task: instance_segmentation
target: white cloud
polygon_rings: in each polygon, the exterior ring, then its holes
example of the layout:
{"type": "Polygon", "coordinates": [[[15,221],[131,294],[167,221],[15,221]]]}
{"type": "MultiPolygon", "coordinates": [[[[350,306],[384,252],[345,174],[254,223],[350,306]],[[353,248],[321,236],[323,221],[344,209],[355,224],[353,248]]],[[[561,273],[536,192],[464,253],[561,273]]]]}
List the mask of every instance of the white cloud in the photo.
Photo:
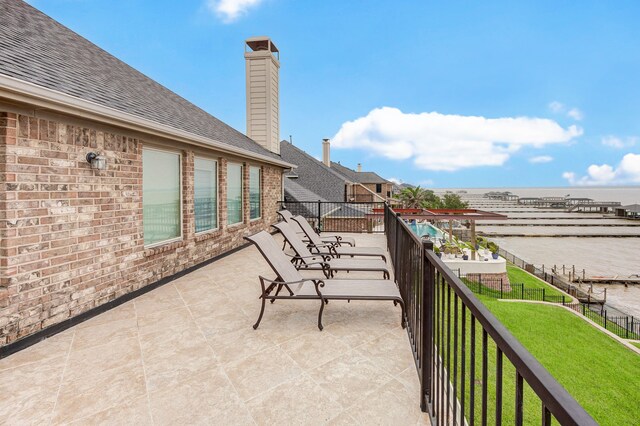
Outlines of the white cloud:
{"type": "Polygon", "coordinates": [[[588,167],[586,175],[578,178],[574,172],[566,172],[561,176],[566,179],[571,185],[607,185],[630,184],[640,184],[640,154],[628,153],[622,159],[616,168],[606,164],[599,165],[593,164],[588,167]]]}
{"type": "Polygon", "coordinates": [[[553,101],[547,105],[550,111],[556,114],[562,114],[567,116],[577,121],[581,121],[584,117],[583,112],[579,109],[575,107],[570,108],[564,104],[558,101],[553,101]]]}
{"type": "Polygon", "coordinates": [[[571,108],[567,113],[567,115],[577,121],[581,121],[582,120],[584,115],[583,115],[582,111],[577,108],[571,108]]]}
{"type": "Polygon", "coordinates": [[[622,138],[610,135],[602,138],[601,142],[603,145],[615,148],[620,149],[633,146],[638,142],[639,138],[637,137],[630,137],[622,138]]]}
{"type": "Polygon", "coordinates": [[[403,181],[401,179],[393,177],[389,177],[391,178],[387,178],[387,180],[397,185],[399,185],[403,183],[403,181]]]}
{"type": "Polygon", "coordinates": [[[222,19],[226,23],[230,23],[235,21],[248,12],[248,10],[260,4],[264,0],[207,0],[207,7],[222,19]]]}
{"type": "Polygon", "coordinates": [[[537,156],[529,158],[529,162],[535,164],[544,163],[548,163],[552,161],[553,161],[553,157],[547,155],[543,155],[541,156],[537,156]]]}
{"type": "Polygon", "coordinates": [[[450,171],[481,166],[502,166],[513,153],[526,146],[541,147],[550,144],[565,143],[582,134],[582,129],[576,126],[571,126],[565,129],[552,120],[546,119],[523,117],[493,119],[477,116],[444,115],[437,112],[425,113],[404,113],[397,108],[384,107],[373,110],[363,117],[344,123],[332,140],[333,147],[340,148],[363,149],[390,159],[401,160],[412,159],[417,166],[425,170],[450,171]]]}
{"type": "Polygon", "coordinates": [[[555,113],[561,113],[565,111],[566,109],[565,105],[557,101],[552,101],[548,106],[551,111],[555,113]]]}

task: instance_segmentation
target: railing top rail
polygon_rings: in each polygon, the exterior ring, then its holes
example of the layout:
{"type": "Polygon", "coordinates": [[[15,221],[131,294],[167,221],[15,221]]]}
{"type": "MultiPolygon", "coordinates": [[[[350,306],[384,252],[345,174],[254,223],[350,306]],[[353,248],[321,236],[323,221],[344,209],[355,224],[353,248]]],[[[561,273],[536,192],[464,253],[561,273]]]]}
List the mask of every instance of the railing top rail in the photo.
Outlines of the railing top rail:
{"type": "Polygon", "coordinates": [[[397,219],[400,224],[404,229],[411,237],[417,245],[422,245],[422,241],[409,227],[402,218],[403,217],[392,210],[394,209],[389,209],[389,211],[392,216],[393,217],[397,219]]]}
{"type": "Polygon", "coordinates": [[[373,205],[371,204],[379,205],[383,205],[386,203],[382,201],[372,201],[368,202],[358,201],[330,201],[312,200],[307,201],[278,201],[279,204],[302,204],[317,203],[319,202],[323,204],[333,204],[366,205],[373,205]]]}
{"type": "Polygon", "coordinates": [[[464,304],[511,362],[557,420],[564,425],[598,425],[594,420],[584,409],[551,375],[539,362],[474,295],[466,286],[435,254],[432,250],[424,250],[424,254],[428,260],[447,281],[464,304]]]}

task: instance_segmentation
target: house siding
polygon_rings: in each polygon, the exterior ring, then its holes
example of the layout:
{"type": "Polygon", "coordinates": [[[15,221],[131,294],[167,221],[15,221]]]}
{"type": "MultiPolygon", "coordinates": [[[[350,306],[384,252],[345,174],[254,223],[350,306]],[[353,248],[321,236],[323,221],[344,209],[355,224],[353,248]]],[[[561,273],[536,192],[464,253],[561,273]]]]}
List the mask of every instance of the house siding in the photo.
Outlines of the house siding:
{"type": "Polygon", "coordinates": [[[182,154],[182,198],[183,236],[180,241],[145,249],[143,237],[142,196],[142,147],[154,145],[143,138],[128,136],[120,129],[106,130],[101,126],[70,124],[61,120],[47,120],[11,112],[0,112],[0,182],[4,187],[0,197],[0,345],[5,345],[103,304],[244,244],[243,236],[268,228],[276,219],[277,202],[281,196],[281,168],[206,151],[207,156],[218,161],[219,192],[218,196],[219,230],[195,235],[194,208],[194,156],[203,154],[203,150],[176,143],[170,144],[182,154]],[[228,160],[244,162],[244,222],[238,225],[226,227],[226,165],[228,160]],[[248,165],[262,166],[262,218],[249,222],[248,165]],[[89,151],[95,151],[107,157],[107,170],[92,170],[84,158],[89,151]]]}
{"type": "Polygon", "coordinates": [[[382,192],[376,194],[376,183],[371,184],[367,183],[365,184],[358,184],[352,185],[352,190],[354,201],[361,202],[378,202],[383,200],[373,195],[372,193],[379,195],[382,199],[386,200],[391,197],[387,197],[387,192],[392,192],[392,184],[382,184],[382,192]]]}

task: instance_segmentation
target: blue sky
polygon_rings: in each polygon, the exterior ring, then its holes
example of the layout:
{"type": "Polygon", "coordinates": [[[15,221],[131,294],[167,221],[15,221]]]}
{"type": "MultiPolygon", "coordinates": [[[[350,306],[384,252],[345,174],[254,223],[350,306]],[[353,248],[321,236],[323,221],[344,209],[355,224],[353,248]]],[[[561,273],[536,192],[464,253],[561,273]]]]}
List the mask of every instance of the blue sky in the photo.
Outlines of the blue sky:
{"type": "Polygon", "coordinates": [[[396,2],[261,0],[155,0],[34,0],[30,3],[93,42],[243,132],[245,128],[245,106],[243,40],[253,35],[269,35],[281,49],[281,138],[292,136],[295,144],[319,157],[322,137],[333,138],[332,159],[354,167],[358,162],[385,177],[435,187],[606,185],[640,185],[640,45],[640,1],[624,1],[400,1],[396,2]]]}

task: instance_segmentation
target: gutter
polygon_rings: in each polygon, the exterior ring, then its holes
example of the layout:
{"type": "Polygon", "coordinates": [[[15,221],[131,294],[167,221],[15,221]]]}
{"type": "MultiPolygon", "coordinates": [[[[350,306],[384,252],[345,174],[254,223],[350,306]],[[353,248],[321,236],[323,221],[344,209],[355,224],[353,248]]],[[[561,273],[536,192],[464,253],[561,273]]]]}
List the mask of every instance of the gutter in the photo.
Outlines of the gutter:
{"type": "Polygon", "coordinates": [[[201,136],[134,115],[79,98],[8,76],[0,74],[0,97],[13,101],[30,104],[42,109],[65,113],[79,117],[125,128],[193,145],[197,145],[215,149],[225,153],[234,154],[286,168],[297,168],[293,164],[264,155],[232,146],[219,141],[201,136]]]}

